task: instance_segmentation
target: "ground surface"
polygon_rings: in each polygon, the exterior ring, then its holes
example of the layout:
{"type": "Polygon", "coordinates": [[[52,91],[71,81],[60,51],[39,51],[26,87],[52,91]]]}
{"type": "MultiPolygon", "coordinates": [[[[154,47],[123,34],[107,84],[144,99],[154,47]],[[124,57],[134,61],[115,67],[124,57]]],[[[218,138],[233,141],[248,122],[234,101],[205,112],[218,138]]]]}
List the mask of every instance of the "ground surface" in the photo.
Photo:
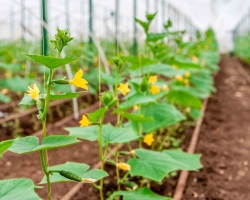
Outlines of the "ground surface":
{"type": "Polygon", "coordinates": [[[228,57],[223,57],[221,64],[221,69],[215,80],[215,85],[218,91],[209,100],[204,122],[202,126],[196,151],[196,153],[202,153],[202,163],[205,167],[199,172],[192,172],[189,177],[185,194],[184,200],[190,200],[194,199],[203,200],[246,200],[250,199],[250,119],[250,108],[249,104],[250,94],[250,86],[241,75],[234,64],[233,59],[228,57]]]}

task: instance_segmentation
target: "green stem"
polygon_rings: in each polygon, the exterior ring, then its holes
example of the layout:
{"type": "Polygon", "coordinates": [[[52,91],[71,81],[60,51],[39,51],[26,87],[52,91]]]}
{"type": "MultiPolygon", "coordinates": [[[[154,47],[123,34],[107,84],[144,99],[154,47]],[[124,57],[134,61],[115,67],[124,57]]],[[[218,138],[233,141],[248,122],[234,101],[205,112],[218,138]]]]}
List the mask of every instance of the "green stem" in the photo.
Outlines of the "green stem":
{"type": "MultiPolygon", "coordinates": [[[[119,169],[116,165],[116,172],[117,178],[118,192],[120,189],[120,176],[119,169]]],[[[116,149],[115,158],[115,162],[118,163],[119,161],[119,151],[118,144],[116,144],[116,149]]]]}
{"type": "Polygon", "coordinates": [[[129,174],[129,170],[123,177],[120,181],[120,183],[123,183],[125,179],[126,179],[129,174]]]}
{"type": "MultiPolygon", "coordinates": [[[[99,148],[99,154],[101,162],[101,169],[104,170],[104,164],[105,160],[103,155],[102,142],[102,126],[104,119],[105,113],[104,113],[100,120],[99,131],[98,136],[99,140],[98,138],[99,148]]],[[[100,182],[100,191],[99,189],[100,196],[100,200],[104,200],[103,193],[103,179],[101,179],[100,182]]]]}

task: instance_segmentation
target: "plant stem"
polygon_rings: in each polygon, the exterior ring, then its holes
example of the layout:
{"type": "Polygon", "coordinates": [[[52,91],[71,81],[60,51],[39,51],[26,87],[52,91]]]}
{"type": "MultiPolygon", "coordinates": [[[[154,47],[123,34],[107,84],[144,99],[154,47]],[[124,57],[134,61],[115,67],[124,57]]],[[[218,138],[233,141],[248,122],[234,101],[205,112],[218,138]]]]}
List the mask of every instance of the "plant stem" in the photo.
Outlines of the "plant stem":
{"type": "MultiPolygon", "coordinates": [[[[104,113],[100,120],[99,129],[98,137],[99,139],[98,138],[99,148],[99,154],[101,162],[101,170],[104,170],[104,159],[102,145],[102,126],[105,114],[106,113],[104,113]]],[[[100,196],[100,200],[104,200],[103,193],[103,177],[100,181],[100,191],[99,189],[100,196]]]]}
{"type": "MultiPolygon", "coordinates": [[[[120,189],[120,176],[119,169],[116,165],[116,172],[117,178],[118,192],[120,189]]],[[[118,163],[119,161],[119,151],[118,144],[116,144],[116,149],[115,158],[115,162],[118,163]]]]}

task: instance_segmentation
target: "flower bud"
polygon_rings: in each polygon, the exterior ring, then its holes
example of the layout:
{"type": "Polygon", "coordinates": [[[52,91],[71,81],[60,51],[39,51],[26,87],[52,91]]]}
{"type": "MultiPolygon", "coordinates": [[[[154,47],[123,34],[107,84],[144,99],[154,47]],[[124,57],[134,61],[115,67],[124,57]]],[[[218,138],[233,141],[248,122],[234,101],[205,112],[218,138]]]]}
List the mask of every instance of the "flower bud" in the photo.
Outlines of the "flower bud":
{"type": "Polygon", "coordinates": [[[58,80],[52,81],[53,83],[63,85],[69,84],[69,81],[67,80],[62,79],[58,80]]]}
{"type": "Polygon", "coordinates": [[[109,108],[113,107],[118,101],[118,98],[113,96],[113,93],[109,91],[105,91],[107,92],[103,92],[100,97],[100,99],[103,105],[109,108]]]}

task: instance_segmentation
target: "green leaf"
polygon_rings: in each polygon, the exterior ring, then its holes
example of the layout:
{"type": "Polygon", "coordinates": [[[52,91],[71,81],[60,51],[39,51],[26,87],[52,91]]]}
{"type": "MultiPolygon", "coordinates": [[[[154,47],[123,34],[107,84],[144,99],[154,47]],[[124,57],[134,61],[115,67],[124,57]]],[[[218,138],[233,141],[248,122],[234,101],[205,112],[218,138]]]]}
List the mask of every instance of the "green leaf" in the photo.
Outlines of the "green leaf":
{"type": "Polygon", "coordinates": [[[80,141],[76,139],[77,138],[72,136],[58,135],[52,135],[43,139],[42,143],[43,144],[39,145],[39,141],[38,137],[33,136],[29,136],[21,138],[16,142],[9,148],[9,151],[20,154],[34,152],[43,150],[47,150],[61,147],[66,146],[77,143],[80,141]]]}
{"type": "Polygon", "coordinates": [[[124,110],[125,110],[135,105],[145,104],[152,103],[156,103],[155,99],[148,95],[144,95],[139,93],[136,93],[136,94],[132,96],[127,100],[119,105],[119,109],[124,110]]]}
{"type": "Polygon", "coordinates": [[[128,191],[117,191],[113,193],[110,197],[111,199],[115,199],[116,196],[123,196],[123,200],[170,200],[172,199],[167,197],[161,196],[153,192],[148,188],[147,187],[143,187],[136,190],[128,191]]]}
{"type": "Polygon", "coordinates": [[[199,109],[191,108],[191,109],[189,113],[190,116],[195,120],[199,119],[202,115],[202,113],[199,109]]]}
{"type": "Polygon", "coordinates": [[[13,144],[16,140],[19,140],[17,139],[11,139],[13,140],[8,140],[0,142],[0,158],[2,158],[3,153],[9,149],[13,144]]]}
{"type": "Polygon", "coordinates": [[[35,62],[37,62],[51,69],[53,69],[57,68],[61,66],[63,66],[76,60],[80,58],[72,58],[68,57],[62,58],[56,58],[49,56],[35,55],[27,54],[23,54],[30,58],[35,62]]]}
{"type": "MultiPolygon", "coordinates": [[[[103,125],[102,130],[103,144],[108,145],[106,144],[113,143],[123,143],[130,142],[130,141],[138,139],[139,136],[137,135],[131,127],[121,128],[115,127],[110,124],[105,124],[107,125],[103,125]]],[[[87,127],[78,127],[66,128],[67,131],[69,131],[71,136],[73,136],[91,141],[99,140],[98,139],[99,126],[89,126],[87,127]]]]}
{"type": "Polygon", "coordinates": [[[133,114],[124,112],[120,114],[122,115],[120,116],[124,116],[123,117],[128,119],[132,121],[139,122],[147,122],[154,121],[154,119],[152,117],[148,118],[150,117],[145,117],[142,115],[133,114]]]}
{"type": "Polygon", "coordinates": [[[37,104],[35,103],[37,102],[28,95],[29,94],[24,94],[24,96],[19,103],[19,105],[28,105],[29,106],[37,104]]]}
{"type": "Polygon", "coordinates": [[[11,99],[7,96],[3,94],[0,92],[0,102],[6,103],[10,102],[11,99]]]}
{"type": "Polygon", "coordinates": [[[172,63],[178,66],[178,68],[183,69],[199,69],[201,70],[202,68],[200,64],[199,63],[195,63],[192,61],[188,59],[182,59],[176,58],[174,63],[172,63]]]}
{"type": "Polygon", "coordinates": [[[90,121],[93,122],[97,121],[104,113],[106,110],[106,108],[102,107],[104,108],[100,108],[95,111],[92,113],[87,113],[87,117],[88,116],[90,121]]]}
{"type": "MultiPolygon", "coordinates": [[[[97,180],[97,181],[103,178],[108,176],[108,173],[103,170],[97,169],[92,169],[88,171],[87,170],[89,169],[89,165],[82,163],[71,162],[67,162],[64,164],[57,165],[55,166],[49,167],[49,170],[63,170],[71,172],[80,176],[83,178],[89,178],[97,180]]],[[[58,173],[52,173],[54,174],[50,176],[50,180],[52,183],[57,182],[61,182],[70,181],[70,182],[73,180],[70,180],[62,176],[58,173]]],[[[45,184],[47,183],[46,179],[45,175],[39,184],[45,184]]]]}
{"type": "Polygon", "coordinates": [[[175,103],[176,104],[184,107],[201,108],[202,104],[201,100],[196,97],[188,92],[188,91],[180,89],[173,89],[167,94],[167,98],[171,103],[175,103]]]}
{"type": "Polygon", "coordinates": [[[68,93],[58,94],[51,94],[50,99],[51,100],[56,100],[70,98],[77,98],[80,93],[81,92],[66,92],[68,93]]]}
{"type": "Polygon", "coordinates": [[[19,178],[17,179],[12,179],[4,180],[0,180],[0,199],[3,200],[20,200],[20,198],[23,200],[39,200],[41,199],[34,191],[35,186],[32,180],[24,178],[19,178]]]}
{"type": "Polygon", "coordinates": [[[164,64],[153,64],[151,65],[142,67],[142,69],[139,69],[133,71],[134,75],[139,76],[141,74],[141,70],[143,75],[148,73],[155,74],[163,75],[170,78],[173,77],[177,75],[184,75],[186,72],[186,70],[182,69],[176,69],[171,66],[172,65],[164,64]]]}
{"type": "Polygon", "coordinates": [[[131,167],[130,172],[131,176],[142,176],[153,180],[159,182],[161,182],[165,176],[167,176],[171,172],[178,170],[196,170],[202,167],[200,163],[200,155],[193,155],[185,153],[180,150],[166,150],[162,152],[157,152],[149,150],[143,149],[136,149],[135,154],[138,158],[133,158],[128,161],[128,163],[131,167]]]}
{"type": "Polygon", "coordinates": [[[147,42],[155,42],[159,40],[163,39],[169,34],[167,33],[151,33],[147,34],[147,39],[146,37],[147,42]]]}
{"type": "MultiPolygon", "coordinates": [[[[142,122],[142,132],[148,133],[160,128],[164,128],[167,126],[173,125],[181,121],[186,119],[184,115],[174,106],[170,104],[166,103],[157,103],[159,104],[154,104],[147,106],[142,106],[141,109],[141,113],[143,113],[144,117],[154,118],[154,121],[150,122],[142,122]]],[[[131,123],[134,129],[138,131],[139,127],[138,123],[136,123],[132,121],[131,123]]]]}
{"type": "MultiPolygon", "coordinates": [[[[114,77],[110,74],[109,74],[102,72],[101,73],[101,78],[102,82],[103,82],[110,85],[114,86],[116,83],[116,77],[114,77]]],[[[120,78],[117,80],[118,82],[119,83],[123,82],[124,78],[120,78]]]]}

